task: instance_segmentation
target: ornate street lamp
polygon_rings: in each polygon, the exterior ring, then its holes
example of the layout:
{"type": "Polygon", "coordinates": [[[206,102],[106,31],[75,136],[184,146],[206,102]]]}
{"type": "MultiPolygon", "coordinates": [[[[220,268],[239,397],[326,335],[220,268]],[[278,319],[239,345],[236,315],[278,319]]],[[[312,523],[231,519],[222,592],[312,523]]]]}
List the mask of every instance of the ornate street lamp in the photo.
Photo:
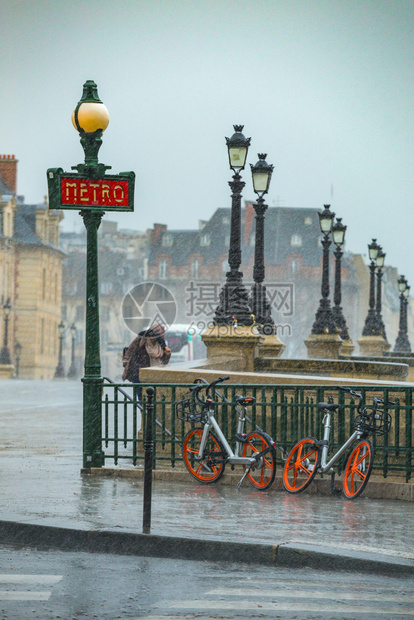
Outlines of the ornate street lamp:
{"type": "Polygon", "coordinates": [[[226,281],[220,294],[220,301],[214,316],[214,323],[232,325],[236,319],[239,325],[248,325],[252,324],[251,311],[248,302],[248,293],[243,284],[243,273],[239,271],[241,260],[241,192],[245,185],[241,179],[240,172],[244,169],[251,138],[246,138],[242,133],[243,125],[234,125],[235,132],[231,138],[226,138],[230,168],[234,171],[233,181],[229,182],[232,193],[230,239],[228,259],[230,270],[226,274],[226,281]]]}
{"type": "Polygon", "coordinates": [[[109,122],[108,111],[98,96],[97,86],[94,81],[89,80],[84,83],[82,95],[72,115],[72,122],[79,135],[84,154],[84,162],[72,167],[72,172],[66,172],[60,167],[48,168],[47,175],[49,198],[49,209],[71,209],[80,212],[86,229],[86,302],[85,347],[83,386],[83,464],[84,468],[101,467],[104,463],[105,457],[102,447],[102,409],[101,404],[103,380],[101,373],[99,326],[98,250],[98,230],[103,216],[107,211],[134,212],[134,197],[135,175],[133,171],[116,174],[105,174],[110,167],[98,162],[98,154],[102,141],[102,135],[109,122]]]}
{"type": "Polygon", "coordinates": [[[321,292],[322,296],[319,306],[315,316],[315,320],[311,332],[313,334],[333,334],[337,333],[335,322],[329,298],[329,248],[331,244],[330,235],[332,231],[335,214],[330,211],[330,205],[324,205],[324,209],[319,215],[320,228],[324,236],[322,240],[323,253],[322,278],[321,292]]]}
{"type": "Polygon", "coordinates": [[[385,254],[380,246],[375,262],[377,269],[377,285],[376,308],[376,313],[377,327],[379,334],[383,336],[385,340],[387,340],[385,327],[382,316],[382,280],[383,272],[382,270],[384,265],[386,253],[385,254]]]}
{"type": "Polygon", "coordinates": [[[20,362],[22,346],[17,340],[14,346],[15,357],[16,367],[16,372],[15,377],[19,379],[19,374],[20,362]]]}
{"type": "Polygon", "coordinates": [[[380,335],[377,324],[377,318],[375,306],[375,279],[376,261],[380,247],[374,238],[368,246],[370,263],[369,267],[370,271],[370,283],[369,304],[369,308],[362,334],[364,336],[380,335]]]}
{"type": "Polygon", "coordinates": [[[403,352],[407,353],[411,352],[411,348],[407,332],[407,320],[408,300],[410,287],[408,286],[407,281],[404,276],[401,276],[398,281],[398,289],[400,293],[400,307],[399,330],[394,349],[395,352],[403,352]]]}
{"type": "Polygon", "coordinates": [[[268,208],[264,201],[263,197],[268,191],[274,166],[266,163],[266,154],[258,154],[259,160],[255,165],[251,165],[251,168],[254,190],[258,197],[257,202],[253,205],[256,213],[255,252],[253,275],[254,280],[249,301],[252,313],[259,328],[263,333],[269,335],[274,333],[274,322],[271,315],[271,307],[268,301],[266,291],[266,287],[263,283],[265,275],[264,256],[264,220],[265,212],[268,208]]]}
{"type": "Polygon", "coordinates": [[[55,372],[54,378],[63,378],[65,375],[64,371],[62,355],[63,351],[63,342],[65,331],[66,331],[64,321],[63,323],[63,319],[58,326],[59,336],[59,350],[58,363],[55,372]]]}
{"type": "Polygon", "coordinates": [[[72,324],[69,329],[70,329],[71,335],[71,363],[67,376],[69,378],[75,378],[77,375],[77,370],[75,360],[75,344],[77,329],[74,323],[72,323],[72,324]]]}
{"type": "Polygon", "coordinates": [[[342,339],[349,341],[350,338],[341,305],[341,262],[345,237],[345,233],[347,228],[342,222],[342,218],[338,218],[333,226],[332,231],[333,240],[336,247],[334,252],[335,260],[335,275],[334,298],[334,306],[332,310],[336,326],[342,339]]]}
{"type": "Polygon", "coordinates": [[[8,327],[9,317],[11,310],[11,306],[10,299],[9,297],[3,307],[4,317],[4,336],[3,347],[0,353],[0,363],[10,365],[11,361],[10,352],[8,348],[8,327]]]}

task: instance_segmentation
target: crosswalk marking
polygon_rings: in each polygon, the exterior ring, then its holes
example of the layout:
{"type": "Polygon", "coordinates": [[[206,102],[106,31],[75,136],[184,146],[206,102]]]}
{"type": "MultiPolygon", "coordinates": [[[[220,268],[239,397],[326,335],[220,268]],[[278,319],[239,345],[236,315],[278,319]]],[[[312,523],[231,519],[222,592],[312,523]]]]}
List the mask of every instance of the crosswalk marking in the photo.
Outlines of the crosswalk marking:
{"type": "Polygon", "coordinates": [[[395,607],[373,608],[368,606],[339,604],[335,605],[330,601],[329,606],[325,605],[311,603],[303,604],[284,602],[282,603],[266,601],[260,601],[238,600],[236,601],[187,600],[171,602],[165,601],[156,605],[158,607],[175,609],[218,610],[234,610],[236,605],[238,611],[249,611],[254,610],[259,611],[291,611],[308,613],[310,612],[323,613],[345,613],[370,614],[372,619],[374,611],[376,615],[386,614],[395,616],[402,615],[407,616],[407,612],[412,611],[412,607],[408,608],[395,607]]]}
{"type": "MultiPolygon", "coordinates": [[[[32,574],[0,574],[0,583],[9,585],[42,586],[52,586],[62,580],[62,575],[32,574]]],[[[51,591],[19,590],[9,589],[11,590],[0,590],[0,601],[48,601],[51,595],[51,591]]]]}
{"type": "Polygon", "coordinates": [[[34,591],[0,591],[0,600],[2,601],[6,600],[19,601],[46,601],[50,599],[51,593],[50,591],[43,592],[39,591],[38,592],[34,591]]]}
{"type": "Polygon", "coordinates": [[[58,582],[62,580],[62,575],[46,575],[24,574],[0,574],[0,583],[15,584],[28,584],[49,585],[53,585],[58,582]]]}
{"type": "MultiPolygon", "coordinates": [[[[316,591],[308,590],[304,591],[296,590],[294,587],[289,590],[277,588],[273,589],[257,589],[247,593],[245,588],[227,588],[223,587],[214,589],[206,593],[208,595],[242,596],[269,597],[295,598],[320,599],[328,599],[332,598],[332,591],[324,591],[320,589],[316,591]]],[[[363,600],[368,601],[399,602],[410,603],[414,602],[414,596],[405,596],[401,600],[401,594],[389,594],[369,593],[365,592],[360,595],[363,600]]],[[[354,600],[359,596],[354,592],[336,592],[334,597],[340,601],[345,600],[354,600]]]]}

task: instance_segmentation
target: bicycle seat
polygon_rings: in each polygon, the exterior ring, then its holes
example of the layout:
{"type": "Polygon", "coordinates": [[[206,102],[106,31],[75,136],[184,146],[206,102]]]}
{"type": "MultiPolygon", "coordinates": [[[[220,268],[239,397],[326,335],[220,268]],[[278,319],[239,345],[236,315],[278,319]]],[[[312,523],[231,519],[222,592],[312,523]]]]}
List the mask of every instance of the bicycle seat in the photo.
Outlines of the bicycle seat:
{"type": "Polygon", "coordinates": [[[338,404],[330,404],[322,402],[318,403],[318,408],[321,409],[325,409],[329,411],[334,411],[339,408],[340,405],[338,404]]]}
{"type": "Polygon", "coordinates": [[[255,403],[256,399],[253,397],[247,397],[239,395],[236,395],[235,398],[236,403],[242,406],[247,406],[252,405],[255,403]]]}

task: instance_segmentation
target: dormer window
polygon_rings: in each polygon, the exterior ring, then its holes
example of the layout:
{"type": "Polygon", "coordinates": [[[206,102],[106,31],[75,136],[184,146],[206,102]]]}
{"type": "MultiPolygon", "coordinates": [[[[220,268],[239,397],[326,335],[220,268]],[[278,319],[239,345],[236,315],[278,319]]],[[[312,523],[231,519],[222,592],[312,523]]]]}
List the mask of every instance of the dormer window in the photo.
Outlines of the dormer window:
{"type": "Polygon", "coordinates": [[[162,246],[165,247],[171,247],[173,244],[173,240],[172,235],[168,234],[164,234],[162,238],[162,246]]]}
{"type": "Polygon", "coordinates": [[[302,245],[302,238],[300,235],[296,234],[295,234],[291,236],[291,241],[290,243],[292,247],[301,247],[302,245]]]}
{"type": "Polygon", "coordinates": [[[225,215],[222,218],[222,224],[226,225],[229,224],[230,220],[229,216],[225,215]]]}
{"type": "Polygon", "coordinates": [[[200,238],[200,245],[204,247],[210,246],[211,241],[210,239],[210,235],[208,234],[202,234],[200,238]]]}

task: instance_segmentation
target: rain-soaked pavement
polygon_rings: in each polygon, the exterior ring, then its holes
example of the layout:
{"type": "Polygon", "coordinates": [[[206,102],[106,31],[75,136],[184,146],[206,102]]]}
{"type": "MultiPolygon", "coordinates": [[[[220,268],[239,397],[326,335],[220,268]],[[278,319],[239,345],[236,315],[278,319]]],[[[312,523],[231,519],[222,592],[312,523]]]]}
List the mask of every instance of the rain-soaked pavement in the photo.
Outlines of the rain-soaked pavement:
{"type": "MultiPolygon", "coordinates": [[[[1,382],[0,423],[0,520],[83,529],[98,529],[141,533],[142,529],[142,501],[143,481],[138,479],[81,476],[82,386],[80,382],[59,381],[40,382],[16,381],[1,382]]],[[[307,494],[292,496],[272,488],[267,492],[258,492],[245,483],[239,492],[234,485],[200,486],[189,477],[188,482],[166,482],[155,480],[153,484],[152,534],[244,542],[260,542],[274,544],[289,542],[307,543],[337,549],[378,552],[390,556],[414,560],[414,539],[412,535],[414,503],[397,500],[378,500],[362,497],[353,502],[338,497],[307,494]]]]}

